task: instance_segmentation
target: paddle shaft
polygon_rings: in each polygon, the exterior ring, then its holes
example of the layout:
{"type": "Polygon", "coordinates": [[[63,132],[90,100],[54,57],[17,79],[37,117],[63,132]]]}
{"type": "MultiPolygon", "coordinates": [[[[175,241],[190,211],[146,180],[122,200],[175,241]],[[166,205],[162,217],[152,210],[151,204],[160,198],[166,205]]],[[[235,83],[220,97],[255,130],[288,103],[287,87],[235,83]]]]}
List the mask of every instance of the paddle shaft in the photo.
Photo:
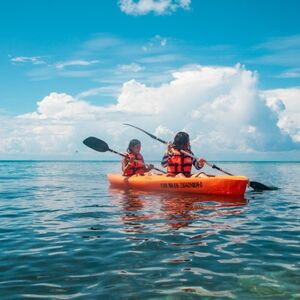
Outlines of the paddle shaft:
{"type": "MultiPolygon", "coordinates": [[[[106,152],[108,151],[119,155],[123,157],[126,157],[126,155],[109,148],[108,144],[104,141],[95,137],[89,136],[91,137],[86,138],[83,142],[86,146],[98,152],[106,152]]],[[[154,169],[162,173],[167,173],[164,171],[154,167],[153,169],[154,169]]],[[[137,160],[134,160],[134,162],[137,162],[137,160]]],[[[145,163],[142,164],[145,166],[145,163]]]]}
{"type": "MultiPolygon", "coordinates": [[[[126,123],[123,124],[129,126],[130,126],[139,130],[145,133],[154,139],[155,139],[161,142],[161,143],[168,144],[168,142],[161,139],[146,131],[136,126],[126,123]]],[[[224,173],[228,175],[232,176],[234,175],[230,173],[223,170],[214,164],[211,164],[207,162],[205,162],[207,165],[224,173]]],[[[180,152],[188,156],[189,156],[194,159],[198,160],[199,159],[190,153],[184,150],[180,150],[180,152]]]]}
{"type": "MultiPolygon", "coordinates": [[[[258,191],[268,190],[277,189],[275,188],[271,188],[259,182],[253,181],[249,181],[249,186],[255,190],[258,191]]],[[[234,176],[233,174],[226,171],[225,171],[219,167],[214,164],[211,164],[207,162],[205,162],[207,165],[214,169],[216,169],[230,176],[234,176]]],[[[190,153],[183,150],[181,150],[181,152],[187,155],[188,155],[193,158],[198,159],[190,153]]]]}
{"type": "MultiPolygon", "coordinates": [[[[271,188],[259,182],[253,181],[249,181],[249,186],[253,188],[255,190],[271,190],[275,188],[271,188]]],[[[167,142],[142,129],[136,126],[126,123],[123,124],[126,125],[127,125],[137,129],[143,132],[148,135],[152,138],[157,140],[161,142],[161,143],[168,144],[167,142]]],[[[224,173],[230,176],[234,176],[234,175],[222,169],[214,164],[211,164],[207,162],[205,162],[207,165],[224,173]]],[[[181,152],[189,156],[198,160],[195,156],[188,152],[183,150],[180,150],[181,152]]]]}

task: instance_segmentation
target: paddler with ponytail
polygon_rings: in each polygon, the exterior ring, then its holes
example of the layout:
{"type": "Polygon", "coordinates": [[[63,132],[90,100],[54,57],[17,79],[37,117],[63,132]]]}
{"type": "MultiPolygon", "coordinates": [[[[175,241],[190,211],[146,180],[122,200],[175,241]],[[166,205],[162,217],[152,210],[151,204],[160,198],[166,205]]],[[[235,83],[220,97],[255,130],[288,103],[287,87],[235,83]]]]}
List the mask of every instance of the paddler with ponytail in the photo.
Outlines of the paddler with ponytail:
{"type": "Polygon", "coordinates": [[[178,132],[174,139],[173,144],[168,143],[167,147],[166,152],[162,160],[161,164],[163,167],[167,167],[167,173],[171,176],[175,176],[182,173],[186,178],[191,176],[192,165],[198,170],[199,170],[203,167],[205,163],[205,159],[199,159],[199,161],[195,158],[193,158],[181,152],[181,150],[185,151],[193,155],[193,152],[191,151],[190,144],[189,135],[184,132],[178,132]]]}
{"type": "Polygon", "coordinates": [[[123,176],[131,176],[137,174],[142,175],[146,172],[150,171],[154,167],[152,164],[146,165],[144,162],[143,156],[140,153],[141,147],[141,143],[138,139],[134,139],[130,141],[126,154],[122,162],[122,166],[123,176]]]}

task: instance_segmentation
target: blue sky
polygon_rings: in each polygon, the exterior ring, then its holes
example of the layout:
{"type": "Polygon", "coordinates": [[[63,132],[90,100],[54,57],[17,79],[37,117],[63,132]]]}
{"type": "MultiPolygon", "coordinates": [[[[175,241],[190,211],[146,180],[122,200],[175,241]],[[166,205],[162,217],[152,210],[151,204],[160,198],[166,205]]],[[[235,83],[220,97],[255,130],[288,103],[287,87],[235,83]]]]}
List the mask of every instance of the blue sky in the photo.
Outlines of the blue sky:
{"type": "Polygon", "coordinates": [[[188,10],[180,9],[170,14],[158,15],[152,12],[146,15],[132,16],[121,11],[118,2],[110,0],[98,1],[52,1],[13,1],[1,1],[0,20],[1,66],[0,79],[2,83],[1,108],[10,114],[21,113],[35,108],[35,102],[53,90],[66,92],[75,95],[87,89],[99,86],[98,82],[106,71],[105,78],[109,77],[113,80],[115,76],[108,72],[119,65],[131,64],[135,57],[141,57],[146,54],[136,49],[150,43],[158,35],[168,40],[168,48],[160,52],[174,55],[174,59],[163,63],[167,70],[189,63],[232,65],[239,63],[245,64],[250,70],[258,70],[260,74],[260,83],[263,88],[285,87],[299,85],[300,76],[288,78],[279,75],[289,70],[300,68],[300,21],[299,17],[300,5],[299,1],[233,1],[216,0],[208,1],[192,1],[188,10]],[[69,60],[99,60],[99,63],[89,66],[74,66],[69,68],[65,75],[57,75],[50,65],[69,60]],[[95,52],[84,45],[98,36],[109,39],[115,39],[116,48],[112,54],[110,47],[101,51],[95,46],[95,52]],[[27,63],[12,64],[10,59],[14,57],[39,57],[47,64],[35,65],[27,63]],[[117,53],[119,44],[123,47],[133,47],[138,53],[117,53]],[[278,44],[291,39],[286,48],[277,49],[278,44]],[[78,77],[70,72],[78,71],[78,77]],[[295,56],[290,62],[290,54],[295,56]]]}
{"type": "MultiPolygon", "coordinates": [[[[88,0],[44,0],[14,1],[1,1],[0,8],[0,80],[1,84],[0,101],[0,113],[3,118],[12,118],[37,111],[37,103],[52,93],[64,93],[91,105],[105,107],[115,104],[117,99],[121,99],[124,83],[135,80],[147,87],[160,87],[171,82],[174,72],[180,72],[198,66],[234,67],[238,64],[255,75],[257,94],[261,91],[298,88],[300,84],[300,2],[295,0],[258,1],[214,0],[207,1],[195,0],[144,0],[140,1],[88,0]]],[[[298,125],[292,130],[281,114],[282,129],[294,133],[293,140],[298,134],[298,125]]],[[[293,101],[284,99],[284,106],[293,101]]],[[[155,129],[161,124],[157,121],[155,129]]]]}

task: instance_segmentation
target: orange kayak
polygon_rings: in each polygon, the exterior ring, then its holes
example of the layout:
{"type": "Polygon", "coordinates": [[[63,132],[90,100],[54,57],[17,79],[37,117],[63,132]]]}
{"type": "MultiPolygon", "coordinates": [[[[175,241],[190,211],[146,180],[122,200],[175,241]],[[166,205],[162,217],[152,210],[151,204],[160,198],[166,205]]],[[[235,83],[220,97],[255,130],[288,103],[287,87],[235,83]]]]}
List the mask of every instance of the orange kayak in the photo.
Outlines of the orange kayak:
{"type": "Polygon", "coordinates": [[[170,177],[165,175],[151,174],[142,175],[134,175],[130,177],[126,177],[119,174],[107,174],[111,186],[118,187],[124,189],[130,189],[151,191],[189,193],[204,194],[227,195],[243,196],[248,184],[248,178],[244,176],[227,176],[199,177],[193,177],[187,178],[183,177],[170,177]]]}

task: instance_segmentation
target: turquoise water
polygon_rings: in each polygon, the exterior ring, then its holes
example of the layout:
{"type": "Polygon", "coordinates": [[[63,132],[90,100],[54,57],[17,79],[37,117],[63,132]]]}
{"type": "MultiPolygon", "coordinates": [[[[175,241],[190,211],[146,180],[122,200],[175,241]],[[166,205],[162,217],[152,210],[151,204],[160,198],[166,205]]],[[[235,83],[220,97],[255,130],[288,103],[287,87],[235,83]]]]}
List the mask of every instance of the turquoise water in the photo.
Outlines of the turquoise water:
{"type": "Polygon", "coordinates": [[[260,193],[247,192],[244,199],[227,199],[216,197],[143,193],[131,191],[126,192],[109,188],[106,178],[107,172],[120,170],[117,162],[2,162],[0,164],[0,214],[1,218],[0,235],[0,299],[46,299],[248,299],[300,299],[300,163],[218,163],[220,167],[233,173],[247,175],[250,179],[277,186],[282,189],[260,193]]]}

